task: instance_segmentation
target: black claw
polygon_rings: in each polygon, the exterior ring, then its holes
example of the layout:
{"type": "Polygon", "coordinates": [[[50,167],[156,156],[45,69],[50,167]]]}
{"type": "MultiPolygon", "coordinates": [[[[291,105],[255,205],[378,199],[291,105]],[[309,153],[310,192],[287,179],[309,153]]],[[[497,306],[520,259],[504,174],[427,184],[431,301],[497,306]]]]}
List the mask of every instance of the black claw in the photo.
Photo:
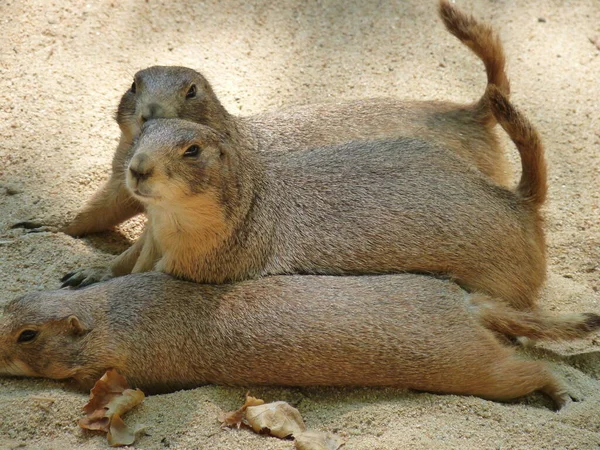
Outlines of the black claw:
{"type": "Polygon", "coordinates": [[[60,281],[64,283],[66,281],[75,274],[75,271],[72,271],[63,276],[60,280],[60,281]]]}
{"type": "Polygon", "coordinates": [[[38,228],[43,227],[43,224],[33,221],[23,221],[16,223],[11,226],[11,229],[22,228],[27,229],[25,230],[30,230],[38,228]]]}
{"type": "Polygon", "coordinates": [[[75,287],[79,287],[81,283],[81,277],[75,276],[72,277],[64,281],[61,287],[68,287],[66,286],[75,287]]]}
{"type": "Polygon", "coordinates": [[[84,287],[95,283],[97,281],[90,277],[87,277],[80,283],[78,287],[84,287]]]}

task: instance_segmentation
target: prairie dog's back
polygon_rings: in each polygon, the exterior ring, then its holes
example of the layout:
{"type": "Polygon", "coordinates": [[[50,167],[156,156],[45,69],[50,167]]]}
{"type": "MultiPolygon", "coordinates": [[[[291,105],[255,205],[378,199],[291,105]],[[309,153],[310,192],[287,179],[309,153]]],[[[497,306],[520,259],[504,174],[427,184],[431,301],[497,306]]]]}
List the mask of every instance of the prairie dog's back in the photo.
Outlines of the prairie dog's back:
{"type": "MultiPolygon", "coordinates": [[[[539,267],[544,250],[543,238],[531,224],[537,219],[530,208],[513,193],[495,185],[451,152],[419,140],[401,139],[392,141],[360,142],[274,157],[264,157],[268,162],[267,179],[277,181],[266,185],[260,197],[264,203],[264,217],[258,218],[268,227],[270,217],[276,217],[271,245],[276,251],[277,257],[271,260],[264,273],[300,272],[311,273],[332,273],[331,267],[346,267],[338,273],[382,273],[403,270],[448,273],[462,281],[474,279],[483,272],[494,273],[502,282],[507,278],[501,274],[516,272],[518,267],[539,267]],[[378,270],[373,270],[375,260],[378,270]]],[[[482,286],[468,282],[464,284],[472,289],[482,286]]]]}
{"type": "Polygon", "coordinates": [[[198,380],[223,384],[237,384],[246,380],[254,384],[288,384],[361,385],[367,380],[373,385],[408,385],[418,388],[417,375],[428,367],[435,372],[455,363],[450,356],[465,342],[477,342],[486,347],[487,332],[478,326],[468,311],[466,294],[452,282],[415,275],[400,275],[369,277],[284,276],[217,286],[183,282],[164,275],[149,273],[125,277],[74,292],[72,301],[83,305],[100,294],[107,298],[106,321],[116,353],[128,355],[121,370],[132,375],[128,377],[133,384],[143,373],[144,385],[161,384],[168,390],[198,385],[198,380]],[[424,351],[428,354],[427,360],[418,360],[424,351]],[[164,384],[165,379],[183,381],[164,384]],[[276,367],[287,368],[274,374],[276,367]],[[443,331],[445,338],[434,337],[443,331]]]}

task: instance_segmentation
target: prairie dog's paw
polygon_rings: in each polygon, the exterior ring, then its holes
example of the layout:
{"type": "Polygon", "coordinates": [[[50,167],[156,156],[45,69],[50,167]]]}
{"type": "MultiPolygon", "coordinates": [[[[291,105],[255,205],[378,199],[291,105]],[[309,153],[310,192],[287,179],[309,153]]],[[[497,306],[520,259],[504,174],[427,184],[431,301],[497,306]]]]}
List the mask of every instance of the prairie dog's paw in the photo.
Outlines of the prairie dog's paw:
{"type": "Polygon", "coordinates": [[[60,281],[62,282],[61,288],[68,287],[84,287],[99,282],[108,280],[115,277],[109,267],[101,266],[87,268],[80,269],[70,272],[63,276],[60,281]]]}
{"type": "Polygon", "coordinates": [[[23,221],[12,224],[11,229],[24,229],[26,233],[51,232],[55,232],[60,231],[58,227],[51,224],[45,224],[39,221],[31,220],[27,220],[23,221]]]}

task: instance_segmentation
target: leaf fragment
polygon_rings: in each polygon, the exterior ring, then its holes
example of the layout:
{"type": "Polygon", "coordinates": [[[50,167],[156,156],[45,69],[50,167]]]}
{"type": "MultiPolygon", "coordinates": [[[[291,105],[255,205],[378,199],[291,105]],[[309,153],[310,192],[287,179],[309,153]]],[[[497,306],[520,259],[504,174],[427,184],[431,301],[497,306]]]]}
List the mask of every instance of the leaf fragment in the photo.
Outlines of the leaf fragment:
{"type": "Polygon", "coordinates": [[[263,400],[252,397],[247,392],[245,403],[238,410],[223,414],[219,418],[223,427],[235,427],[239,428],[243,425],[251,428],[255,433],[265,433],[283,439],[292,437],[296,440],[295,445],[296,450],[337,450],[344,445],[339,437],[331,433],[308,431],[298,410],[285,402],[279,401],[265,404],[263,400]]]}
{"type": "Polygon", "coordinates": [[[133,431],[128,428],[121,418],[121,416],[143,401],[145,397],[142,391],[138,389],[129,389],[126,379],[115,370],[111,369],[104,374],[96,383],[92,389],[89,402],[83,408],[86,416],[78,421],[81,428],[106,432],[109,445],[114,446],[131,445],[135,440],[137,434],[142,431],[143,427],[137,427],[133,431]]]}
{"type": "Polygon", "coordinates": [[[271,435],[281,438],[286,438],[291,436],[295,436],[305,431],[306,427],[298,410],[287,403],[282,401],[275,402],[256,406],[251,406],[246,409],[245,421],[250,425],[256,433],[266,431],[271,435]]]}
{"type": "Polygon", "coordinates": [[[339,437],[332,433],[319,432],[313,431],[307,431],[295,436],[295,448],[298,450],[337,450],[344,444],[339,437]]]}
{"type": "Polygon", "coordinates": [[[256,406],[264,404],[264,400],[256,398],[251,396],[247,392],[245,403],[237,410],[222,414],[219,418],[219,420],[221,423],[222,427],[233,427],[240,428],[245,417],[245,413],[247,408],[251,406],[256,406]]]}

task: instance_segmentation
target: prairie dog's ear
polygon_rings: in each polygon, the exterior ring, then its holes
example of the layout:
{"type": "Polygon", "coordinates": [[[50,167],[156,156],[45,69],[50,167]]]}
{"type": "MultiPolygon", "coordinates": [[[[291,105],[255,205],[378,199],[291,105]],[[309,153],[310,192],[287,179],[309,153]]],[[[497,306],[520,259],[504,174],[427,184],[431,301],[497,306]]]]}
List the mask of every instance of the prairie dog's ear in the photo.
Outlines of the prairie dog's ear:
{"type": "Polygon", "coordinates": [[[68,329],[73,335],[77,336],[81,336],[88,332],[89,328],[85,326],[83,322],[75,315],[71,315],[64,319],[68,329]]]}

